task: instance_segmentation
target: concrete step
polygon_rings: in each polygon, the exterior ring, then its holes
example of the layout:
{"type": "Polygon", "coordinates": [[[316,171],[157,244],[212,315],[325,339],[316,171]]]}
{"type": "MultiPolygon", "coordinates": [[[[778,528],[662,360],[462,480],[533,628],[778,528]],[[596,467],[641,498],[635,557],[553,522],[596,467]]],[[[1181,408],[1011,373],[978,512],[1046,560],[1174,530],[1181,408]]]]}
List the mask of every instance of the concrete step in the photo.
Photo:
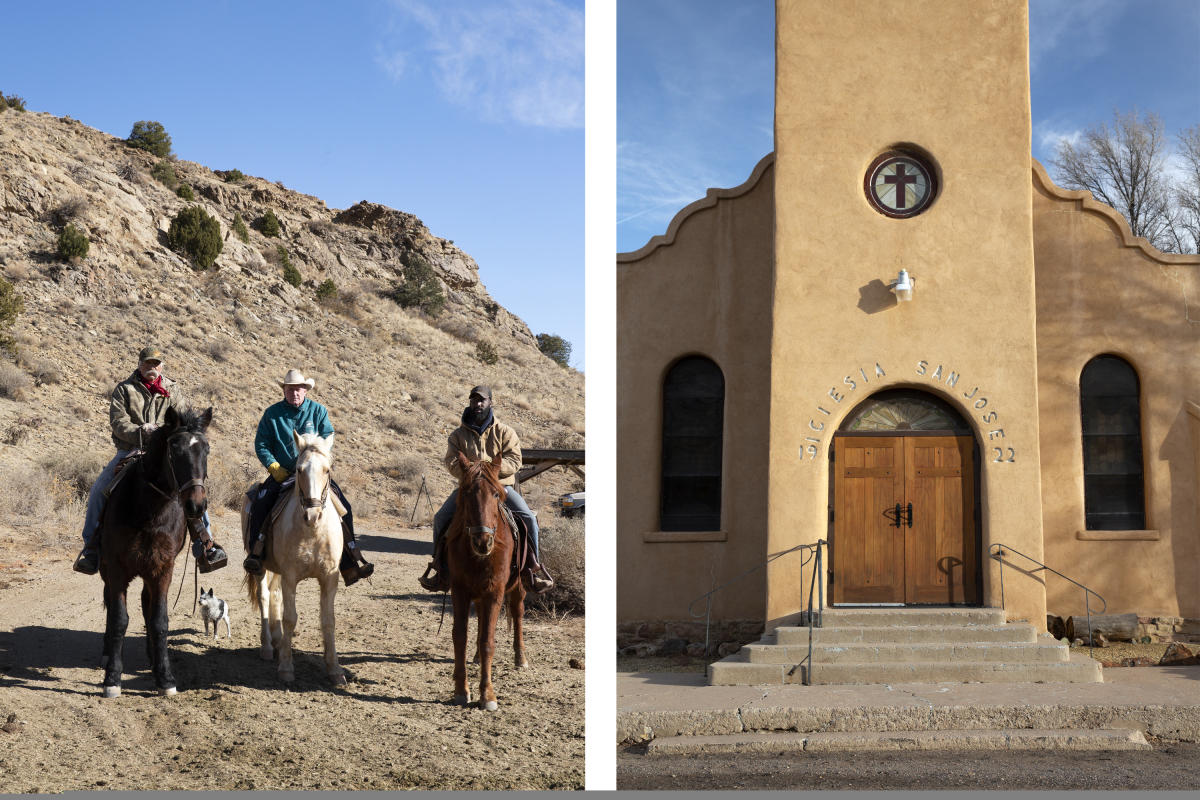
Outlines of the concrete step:
{"type": "MultiPolygon", "coordinates": [[[[844,685],[859,684],[1000,682],[1065,682],[1074,683],[1102,681],[1100,663],[1082,655],[1071,654],[1070,660],[1051,663],[1008,663],[979,661],[959,662],[938,662],[816,663],[812,673],[814,684],[844,685]]],[[[709,685],[773,685],[805,683],[806,667],[798,663],[767,663],[750,661],[748,647],[738,653],[709,666],[709,685]]]]}
{"type": "Polygon", "coordinates": [[[897,750],[1151,750],[1141,730],[1019,729],[998,729],[994,730],[944,730],[867,732],[759,733],[706,736],[676,736],[653,739],[648,746],[648,753],[666,755],[731,753],[826,752],[897,750]]]}
{"type": "MultiPolygon", "coordinates": [[[[879,663],[853,663],[817,664],[813,667],[811,684],[845,685],[849,684],[979,682],[1009,683],[1016,682],[1064,682],[1077,683],[1102,681],[1100,663],[1084,656],[1072,655],[1071,660],[1053,663],[943,662],[879,663]]],[[[805,683],[805,667],[792,670],[786,682],[805,683]]]]}
{"type": "Polygon", "coordinates": [[[857,626],[862,627],[921,626],[947,627],[969,625],[1001,625],[1005,623],[1005,610],[997,608],[922,607],[868,608],[839,608],[826,608],[822,614],[822,627],[829,628],[857,626]]]}
{"type": "MultiPolygon", "coordinates": [[[[998,642],[972,643],[950,642],[825,644],[813,645],[813,661],[817,669],[826,664],[860,663],[865,664],[931,662],[952,662],[1049,663],[1069,661],[1069,651],[1066,645],[1048,639],[1042,642],[998,642]]],[[[752,663],[800,663],[808,656],[808,644],[792,646],[765,644],[746,645],[747,660],[752,663]]]]}
{"type": "MultiPolygon", "coordinates": [[[[887,642],[1035,642],[1038,636],[1032,625],[1024,623],[1013,624],[973,625],[939,627],[920,625],[858,627],[825,627],[812,629],[814,644],[882,643],[887,642]]],[[[775,643],[781,645],[807,645],[809,637],[809,627],[780,627],[775,630],[775,643]]]]}

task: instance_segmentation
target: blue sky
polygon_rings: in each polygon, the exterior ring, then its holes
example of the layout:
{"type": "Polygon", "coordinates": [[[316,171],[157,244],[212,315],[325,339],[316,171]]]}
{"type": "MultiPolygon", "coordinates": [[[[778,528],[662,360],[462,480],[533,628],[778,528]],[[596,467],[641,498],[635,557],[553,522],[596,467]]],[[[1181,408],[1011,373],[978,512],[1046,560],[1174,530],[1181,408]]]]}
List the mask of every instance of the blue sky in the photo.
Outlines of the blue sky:
{"type": "MultiPolygon", "coordinates": [[[[650,237],[664,232],[675,213],[713,187],[732,187],[744,182],[759,159],[773,149],[774,0],[619,0],[617,29],[618,99],[617,122],[617,250],[638,250],[650,237]]],[[[1186,0],[1030,0],[1032,152],[1049,170],[1056,142],[1112,118],[1114,109],[1157,112],[1169,134],[1200,122],[1200,1],[1186,0]]]]}
{"type": "Polygon", "coordinates": [[[158,120],[168,129],[177,157],[218,169],[236,168],[318,197],[337,210],[366,199],[417,215],[435,235],[449,239],[478,261],[482,281],[496,300],[526,321],[534,333],[555,333],[573,343],[572,366],[584,365],[584,0],[415,0],[135,2],[68,1],[5,3],[0,64],[0,91],[25,97],[29,109],[69,116],[123,139],[136,120],[158,120]]]}

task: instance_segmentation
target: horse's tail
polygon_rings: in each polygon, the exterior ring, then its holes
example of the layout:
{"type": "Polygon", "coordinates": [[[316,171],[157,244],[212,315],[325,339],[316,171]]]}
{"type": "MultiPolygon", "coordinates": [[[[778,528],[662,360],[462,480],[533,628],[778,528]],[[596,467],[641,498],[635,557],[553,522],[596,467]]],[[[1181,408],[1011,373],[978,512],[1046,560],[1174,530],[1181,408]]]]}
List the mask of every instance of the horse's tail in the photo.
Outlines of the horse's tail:
{"type": "Polygon", "coordinates": [[[256,616],[261,616],[262,611],[260,589],[260,582],[264,579],[262,575],[256,576],[245,572],[243,583],[247,590],[247,598],[256,616]]]}

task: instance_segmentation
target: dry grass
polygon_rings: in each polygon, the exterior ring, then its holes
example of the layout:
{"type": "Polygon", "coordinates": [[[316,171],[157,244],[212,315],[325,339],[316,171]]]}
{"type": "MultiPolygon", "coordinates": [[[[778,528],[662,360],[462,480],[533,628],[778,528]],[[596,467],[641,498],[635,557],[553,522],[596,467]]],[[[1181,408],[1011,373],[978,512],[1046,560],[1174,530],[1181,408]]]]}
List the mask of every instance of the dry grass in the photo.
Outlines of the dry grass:
{"type": "Polygon", "coordinates": [[[254,482],[260,480],[262,471],[256,461],[253,465],[246,461],[238,462],[234,458],[223,457],[215,453],[210,455],[208,463],[209,474],[206,486],[210,506],[239,510],[242,506],[244,494],[254,482]]]}
{"type": "Polygon", "coordinates": [[[0,397],[5,397],[17,401],[27,400],[28,391],[33,387],[33,379],[17,366],[8,362],[0,362],[0,397]]]}
{"type": "Polygon", "coordinates": [[[45,457],[40,464],[41,468],[57,482],[71,490],[76,498],[86,501],[90,489],[104,467],[115,454],[115,449],[104,453],[94,450],[83,450],[72,452],[59,452],[45,457]]]}
{"type": "Polygon", "coordinates": [[[0,479],[4,486],[4,491],[0,493],[0,515],[8,521],[51,523],[56,527],[82,525],[86,495],[81,499],[75,487],[41,466],[27,462],[3,464],[0,468],[0,479]]]}
{"type": "Polygon", "coordinates": [[[539,544],[540,558],[556,581],[554,589],[544,595],[530,595],[528,602],[532,607],[560,613],[568,611],[582,613],[584,609],[585,589],[585,524],[582,518],[551,517],[538,515],[543,522],[540,527],[539,544]]]}

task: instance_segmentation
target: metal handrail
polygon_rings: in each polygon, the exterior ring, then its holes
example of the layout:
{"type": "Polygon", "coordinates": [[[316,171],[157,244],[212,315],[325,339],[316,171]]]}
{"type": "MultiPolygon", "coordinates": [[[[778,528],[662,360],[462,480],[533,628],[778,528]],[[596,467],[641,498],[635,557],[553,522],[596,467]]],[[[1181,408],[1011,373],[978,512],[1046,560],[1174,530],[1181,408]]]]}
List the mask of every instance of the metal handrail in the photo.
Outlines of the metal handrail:
{"type": "Polygon", "coordinates": [[[802,571],[805,565],[815,560],[815,568],[810,579],[810,587],[808,599],[809,647],[807,658],[801,664],[807,663],[808,668],[805,674],[805,685],[811,684],[813,624],[814,619],[813,606],[814,586],[819,593],[819,603],[817,611],[817,627],[821,627],[824,604],[824,582],[817,582],[817,576],[822,572],[823,562],[821,548],[828,546],[827,540],[820,539],[814,544],[802,544],[776,554],[705,593],[693,599],[688,606],[689,615],[696,619],[704,615],[706,620],[705,653],[709,653],[710,639],[712,598],[715,594],[775,560],[791,553],[799,551],[806,551],[800,566],[802,571]],[[705,600],[705,608],[703,612],[697,613],[694,609],[695,604],[701,600],[705,600]]]}
{"type": "Polygon", "coordinates": [[[1094,644],[1095,634],[1092,628],[1089,595],[1094,595],[1104,606],[1097,612],[1101,614],[1105,613],[1107,606],[1105,599],[1096,592],[1056,570],[1008,545],[996,543],[989,546],[989,557],[1000,562],[1001,608],[1006,609],[1005,602],[1003,575],[1004,562],[1003,557],[1005,549],[1039,565],[1040,571],[1045,570],[1055,574],[1084,590],[1085,609],[1088,621],[1089,654],[1094,657],[1094,644]]]}

